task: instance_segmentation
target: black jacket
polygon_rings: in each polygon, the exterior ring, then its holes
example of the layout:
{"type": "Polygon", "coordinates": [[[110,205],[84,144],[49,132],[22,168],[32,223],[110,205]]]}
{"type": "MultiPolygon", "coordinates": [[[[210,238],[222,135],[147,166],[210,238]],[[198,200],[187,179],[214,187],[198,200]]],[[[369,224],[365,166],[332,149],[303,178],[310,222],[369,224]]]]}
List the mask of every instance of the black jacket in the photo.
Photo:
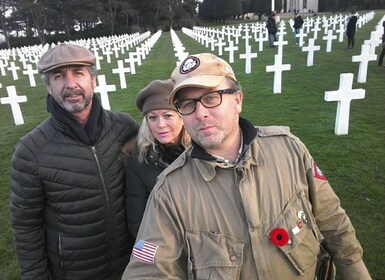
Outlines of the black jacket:
{"type": "Polygon", "coordinates": [[[164,145],[157,145],[156,152],[152,147],[147,154],[146,161],[139,162],[137,154],[133,153],[128,156],[126,164],[126,209],[129,228],[133,236],[136,237],[139,229],[142,218],[144,213],[148,198],[156,182],[158,175],[173,161],[184,151],[183,146],[173,147],[167,147],[164,145]]]}
{"type": "Polygon", "coordinates": [[[351,37],[355,35],[356,29],[357,20],[358,20],[357,16],[353,15],[351,15],[348,20],[346,29],[346,33],[348,37],[351,37]]]}
{"type": "Polygon", "coordinates": [[[127,229],[124,196],[124,162],[121,156],[121,147],[129,139],[135,137],[138,131],[138,125],[129,115],[100,109],[99,117],[94,121],[100,129],[93,145],[85,144],[72,127],[53,116],[49,118],[21,139],[16,145],[12,160],[11,177],[11,219],[22,279],[48,279],[50,274],[52,279],[105,279],[112,274],[117,275],[122,273],[129,260],[133,240],[127,229]]]}
{"type": "Polygon", "coordinates": [[[266,27],[268,31],[269,34],[276,34],[278,30],[276,22],[274,17],[270,16],[269,16],[266,22],[266,27]]]}
{"type": "Polygon", "coordinates": [[[299,15],[297,15],[294,20],[294,23],[293,28],[297,29],[302,28],[302,26],[304,22],[303,18],[299,15]]]}

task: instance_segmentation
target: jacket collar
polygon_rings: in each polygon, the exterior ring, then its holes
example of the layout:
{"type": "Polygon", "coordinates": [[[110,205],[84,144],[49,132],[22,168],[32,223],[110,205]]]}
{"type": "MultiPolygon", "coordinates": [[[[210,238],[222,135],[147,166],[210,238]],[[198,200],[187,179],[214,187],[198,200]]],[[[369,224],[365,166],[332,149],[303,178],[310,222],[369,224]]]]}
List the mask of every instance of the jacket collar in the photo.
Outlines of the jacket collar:
{"type": "Polygon", "coordinates": [[[216,174],[215,167],[226,168],[241,168],[247,168],[251,165],[264,165],[265,159],[259,145],[257,141],[255,141],[258,136],[258,130],[252,123],[245,119],[240,118],[239,124],[242,131],[243,137],[243,145],[241,155],[239,161],[235,165],[223,162],[219,162],[216,158],[206,152],[204,149],[194,142],[192,142],[192,148],[191,155],[192,159],[196,164],[198,169],[205,180],[208,181],[212,180],[216,174]]]}
{"type": "Polygon", "coordinates": [[[92,107],[89,118],[87,124],[83,127],[76,121],[72,115],[65,110],[56,102],[52,96],[48,94],[47,97],[47,111],[51,113],[52,117],[57,123],[57,127],[67,134],[72,135],[73,138],[76,138],[83,143],[91,146],[95,145],[101,133],[103,125],[103,116],[104,112],[98,97],[94,94],[93,98],[92,107]]]}

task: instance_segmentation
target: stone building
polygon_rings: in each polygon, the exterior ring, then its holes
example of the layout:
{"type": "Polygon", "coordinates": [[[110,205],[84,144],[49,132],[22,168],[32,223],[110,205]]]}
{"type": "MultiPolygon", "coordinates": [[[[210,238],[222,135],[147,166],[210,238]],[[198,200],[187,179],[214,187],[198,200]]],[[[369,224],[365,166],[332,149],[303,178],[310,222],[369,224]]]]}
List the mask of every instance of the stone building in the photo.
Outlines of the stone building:
{"type": "Polygon", "coordinates": [[[282,6],[284,10],[284,12],[291,12],[298,11],[301,13],[317,13],[318,11],[318,0],[282,0],[282,6]]]}

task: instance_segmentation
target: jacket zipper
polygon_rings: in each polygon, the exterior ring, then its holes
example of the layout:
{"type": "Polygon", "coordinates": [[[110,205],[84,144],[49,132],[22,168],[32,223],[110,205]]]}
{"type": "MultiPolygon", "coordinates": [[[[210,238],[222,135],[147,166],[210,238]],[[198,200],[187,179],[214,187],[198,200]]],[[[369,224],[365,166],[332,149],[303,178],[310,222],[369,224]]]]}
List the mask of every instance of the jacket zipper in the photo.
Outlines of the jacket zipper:
{"type": "MultiPolygon", "coordinates": [[[[108,221],[109,236],[113,237],[108,241],[112,242],[111,247],[112,245],[112,250],[111,254],[112,254],[113,265],[115,266],[116,261],[116,257],[115,238],[112,233],[112,228],[113,226],[111,222],[112,219],[111,214],[111,209],[109,197],[107,190],[106,184],[104,178],[100,164],[95,146],[91,146],[92,151],[96,162],[101,180],[102,181],[102,185],[106,200],[108,209],[107,217],[108,221]]],[[[115,269],[115,268],[116,267],[112,268],[115,269]]]]}
{"type": "Polygon", "coordinates": [[[63,272],[64,274],[64,264],[62,256],[62,238],[61,234],[58,234],[58,249],[59,253],[60,265],[63,272]]]}

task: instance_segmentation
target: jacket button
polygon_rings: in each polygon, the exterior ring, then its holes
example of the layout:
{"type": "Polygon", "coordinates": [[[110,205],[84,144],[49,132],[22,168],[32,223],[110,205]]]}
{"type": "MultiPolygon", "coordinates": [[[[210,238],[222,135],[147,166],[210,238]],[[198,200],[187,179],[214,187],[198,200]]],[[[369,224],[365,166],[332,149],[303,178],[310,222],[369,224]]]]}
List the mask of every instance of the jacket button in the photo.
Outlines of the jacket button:
{"type": "Polygon", "coordinates": [[[230,261],[234,262],[235,260],[236,262],[237,257],[235,255],[231,255],[230,257],[230,261]]]}

